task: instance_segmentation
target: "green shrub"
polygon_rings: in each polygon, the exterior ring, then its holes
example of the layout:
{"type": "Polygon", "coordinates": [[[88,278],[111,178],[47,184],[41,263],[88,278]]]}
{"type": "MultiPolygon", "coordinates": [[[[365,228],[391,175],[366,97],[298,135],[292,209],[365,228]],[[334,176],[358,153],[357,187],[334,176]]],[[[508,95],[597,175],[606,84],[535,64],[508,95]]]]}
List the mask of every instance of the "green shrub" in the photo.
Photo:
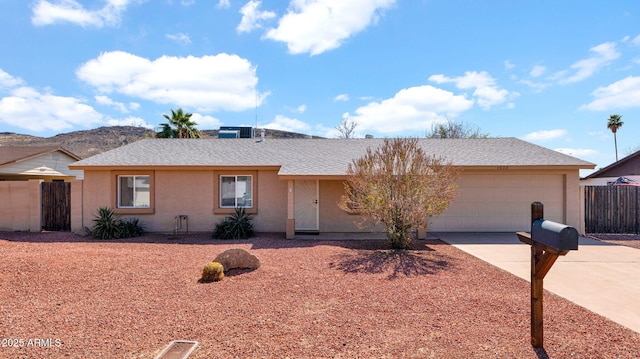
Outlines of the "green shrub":
{"type": "Polygon", "coordinates": [[[224,269],[223,265],[218,262],[211,262],[207,263],[203,269],[202,275],[200,281],[203,282],[210,282],[219,281],[224,278],[224,269]]]}
{"type": "Polygon", "coordinates": [[[122,222],[120,216],[108,207],[101,207],[93,220],[94,224],[91,232],[93,237],[99,239],[112,239],[121,238],[123,229],[121,223],[122,222]]]}
{"type": "Polygon", "coordinates": [[[92,237],[99,239],[112,239],[136,237],[139,236],[144,235],[145,231],[144,227],[137,218],[128,219],[123,221],[119,215],[109,207],[100,207],[97,214],[93,219],[94,225],[91,231],[92,237]]]}
{"type": "Polygon", "coordinates": [[[213,238],[220,239],[245,239],[254,236],[254,232],[252,220],[252,216],[246,212],[244,208],[236,208],[234,213],[224,218],[221,222],[216,224],[214,229],[213,238]]]}
{"type": "Polygon", "coordinates": [[[139,220],[138,218],[131,218],[122,222],[123,234],[123,238],[137,237],[142,236],[146,233],[144,226],[139,220]]]}

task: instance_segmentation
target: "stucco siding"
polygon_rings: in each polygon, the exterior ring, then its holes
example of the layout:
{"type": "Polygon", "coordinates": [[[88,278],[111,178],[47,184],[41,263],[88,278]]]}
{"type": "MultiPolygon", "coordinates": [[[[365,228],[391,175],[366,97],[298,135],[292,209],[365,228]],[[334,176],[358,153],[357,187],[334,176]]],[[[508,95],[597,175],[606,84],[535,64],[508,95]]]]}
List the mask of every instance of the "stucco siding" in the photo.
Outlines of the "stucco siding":
{"type": "Polygon", "coordinates": [[[344,181],[340,180],[324,180],[319,182],[320,212],[320,232],[379,232],[384,231],[383,227],[379,225],[378,226],[366,225],[362,228],[358,228],[355,222],[362,222],[362,217],[358,215],[351,215],[339,208],[338,203],[341,197],[344,193],[344,181]]]}
{"type": "Polygon", "coordinates": [[[156,170],[154,174],[154,183],[155,187],[152,191],[155,196],[155,208],[153,214],[129,215],[141,219],[150,230],[156,232],[169,232],[175,230],[177,215],[188,215],[189,231],[201,231],[212,230],[213,226],[213,173],[209,171],[168,171],[156,170]]]}
{"type": "Polygon", "coordinates": [[[263,232],[285,232],[287,213],[287,181],[278,178],[277,171],[258,171],[258,177],[257,181],[258,191],[258,211],[254,218],[254,223],[257,230],[263,232]]]}
{"type": "MultiPolygon", "coordinates": [[[[176,215],[188,215],[189,230],[195,232],[212,232],[215,224],[228,215],[224,213],[214,213],[216,184],[215,178],[221,172],[213,170],[192,170],[186,171],[164,170],[152,170],[153,180],[152,196],[154,197],[153,213],[122,214],[124,218],[138,218],[150,232],[174,232],[176,225],[176,215]]],[[[259,196],[255,202],[258,207],[254,219],[254,224],[257,231],[268,232],[285,232],[287,191],[286,181],[278,179],[276,171],[257,171],[254,196],[259,196]]],[[[86,171],[84,184],[83,217],[84,226],[91,228],[93,218],[100,207],[115,207],[116,190],[112,181],[118,173],[108,170],[86,171]]],[[[137,171],[127,171],[133,173],[137,171]]]]}
{"type": "Polygon", "coordinates": [[[41,210],[40,205],[41,201],[40,188],[42,180],[31,180],[29,181],[0,181],[0,230],[9,231],[40,231],[41,227],[41,210]]]}

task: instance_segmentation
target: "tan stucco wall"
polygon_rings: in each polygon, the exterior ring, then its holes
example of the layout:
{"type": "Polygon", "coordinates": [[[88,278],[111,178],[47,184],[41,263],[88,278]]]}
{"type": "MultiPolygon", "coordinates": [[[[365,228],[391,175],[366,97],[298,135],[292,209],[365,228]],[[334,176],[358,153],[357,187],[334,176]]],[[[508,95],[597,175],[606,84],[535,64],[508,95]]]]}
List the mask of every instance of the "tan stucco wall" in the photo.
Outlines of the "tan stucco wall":
{"type": "Polygon", "coordinates": [[[83,190],[84,180],[72,180],[71,183],[71,230],[76,233],[81,230],[84,225],[83,220],[83,215],[82,211],[83,207],[83,190]]]}
{"type": "MultiPolygon", "coordinates": [[[[492,171],[476,171],[466,170],[459,180],[459,198],[455,199],[447,210],[439,216],[431,219],[430,230],[435,231],[517,231],[530,229],[530,204],[536,200],[545,203],[545,218],[572,226],[579,230],[583,227],[583,223],[578,170],[492,171]],[[496,214],[495,218],[482,218],[488,210],[496,214]],[[486,191],[485,187],[494,187],[495,191],[486,191]]],[[[354,232],[361,231],[352,222],[360,220],[358,216],[347,214],[338,208],[337,203],[344,190],[342,181],[320,181],[319,191],[320,203],[320,232],[354,232]]],[[[366,228],[362,231],[383,231],[382,226],[366,228]]]]}
{"type": "Polygon", "coordinates": [[[362,218],[357,215],[351,215],[339,208],[338,203],[341,197],[344,193],[344,181],[340,180],[331,180],[327,181],[320,181],[319,186],[319,192],[320,204],[319,211],[320,223],[319,222],[320,232],[382,232],[384,228],[380,226],[366,226],[362,228],[358,228],[354,222],[361,222],[362,218]]]}
{"type": "MultiPolygon", "coordinates": [[[[475,196],[480,204],[476,206],[469,206],[470,201],[464,206],[454,201],[450,208],[439,217],[432,219],[430,231],[465,231],[451,225],[461,213],[472,211],[480,216],[484,208],[481,202],[485,201],[489,207],[492,201],[509,203],[493,210],[506,218],[495,218],[496,227],[487,222],[478,230],[495,231],[505,228],[509,230],[529,230],[530,204],[534,201],[542,201],[545,205],[545,218],[582,228],[581,203],[578,170],[475,171],[466,170],[460,180],[460,189],[467,198],[475,196]],[[493,196],[502,196],[507,198],[482,198],[486,193],[476,181],[487,181],[494,184],[493,196]]],[[[189,215],[189,231],[200,232],[211,232],[215,224],[227,214],[214,213],[214,200],[217,189],[215,178],[221,172],[214,170],[184,171],[167,170],[154,170],[154,189],[155,205],[153,214],[137,214],[131,216],[139,218],[151,232],[173,232],[175,225],[175,217],[180,214],[189,215]]],[[[277,170],[261,170],[256,172],[256,179],[257,213],[253,216],[256,230],[262,232],[285,232],[287,223],[288,191],[288,180],[278,178],[277,170]]],[[[354,224],[360,217],[343,212],[337,204],[344,190],[342,180],[320,180],[319,185],[319,228],[321,232],[376,232],[384,230],[381,226],[359,229],[354,224]]],[[[85,171],[85,180],[82,184],[83,192],[81,221],[85,227],[91,227],[92,220],[99,206],[112,206],[114,195],[112,179],[113,172],[106,170],[96,171],[85,171]]],[[[76,221],[72,220],[72,227],[75,231],[76,221]]]]}
{"type": "MultiPolygon", "coordinates": [[[[217,189],[215,178],[221,172],[214,170],[196,170],[186,171],[164,170],[154,170],[153,174],[154,178],[153,192],[154,200],[154,214],[134,214],[122,216],[139,218],[148,230],[152,232],[171,232],[175,230],[177,215],[188,215],[189,231],[198,232],[212,232],[215,224],[224,218],[227,214],[214,214],[214,193],[217,189]]],[[[272,170],[258,171],[255,180],[256,192],[259,197],[257,204],[258,208],[253,221],[257,231],[266,232],[284,232],[286,223],[287,187],[286,181],[278,179],[276,171],[272,170]]],[[[114,172],[107,170],[85,172],[83,210],[82,221],[86,227],[91,228],[93,218],[99,207],[107,206],[112,208],[116,194],[113,189],[112,179],[114,172]]],[[[225,175],[230,172],[224,171],[225,175]]]]}
{"type": "Polygon", "coordinates": [[[9,231],[40,231],[41,227],[41,200],[40,189],[42,180],[31,180],[29,181],[0,181],[0,230],[9,231]]]}

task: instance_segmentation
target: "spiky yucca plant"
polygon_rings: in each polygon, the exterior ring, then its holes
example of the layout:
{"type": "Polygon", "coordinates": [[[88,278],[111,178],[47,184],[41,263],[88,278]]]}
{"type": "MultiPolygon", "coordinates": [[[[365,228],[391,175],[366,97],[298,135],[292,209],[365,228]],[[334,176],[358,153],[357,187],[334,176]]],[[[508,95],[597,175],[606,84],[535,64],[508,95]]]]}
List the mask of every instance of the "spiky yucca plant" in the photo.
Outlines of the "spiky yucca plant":
{"type": "Polygon", "coordinates": [[[136,218],[122,220],[120,216],[115,211],[108,207],[100,207],[97,214],[93,219],[94,225],[91,231],[93,237],[99,239],[112,239],[136,237],[144,235],[145,231],[143,224],[136,218]]]}
{"type": "Polygon", "coordinates": [[[121,217],[109,207],[101,207],[93,220],[94,224],[91,232],[93,237],[99,239],[116,239],[122,237],[123,228],[121,224],[121,217]]]}
{"type": "Polygon", "coordinates": [[[220,239],[246,239],[254,236],[254,229],[252,221],[252,216],[246,212],[244,208],[238,206],[232,214],[224,218],[221,222],[216,224],[214,229],[213,238],[220,239]]]}

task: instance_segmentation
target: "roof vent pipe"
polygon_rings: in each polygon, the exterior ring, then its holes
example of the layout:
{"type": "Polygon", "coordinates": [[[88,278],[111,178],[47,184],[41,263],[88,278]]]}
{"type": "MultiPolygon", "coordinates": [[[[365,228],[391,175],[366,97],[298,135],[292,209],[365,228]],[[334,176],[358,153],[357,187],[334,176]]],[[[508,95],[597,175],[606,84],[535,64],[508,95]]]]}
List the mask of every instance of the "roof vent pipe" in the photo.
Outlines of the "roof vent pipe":
{"type": "Polygon", "coordinates": [[[265,140],[265,135],[266,131],[263,127],[263,129],[261,129],[261,142],[264,142],[265,140]]]}

